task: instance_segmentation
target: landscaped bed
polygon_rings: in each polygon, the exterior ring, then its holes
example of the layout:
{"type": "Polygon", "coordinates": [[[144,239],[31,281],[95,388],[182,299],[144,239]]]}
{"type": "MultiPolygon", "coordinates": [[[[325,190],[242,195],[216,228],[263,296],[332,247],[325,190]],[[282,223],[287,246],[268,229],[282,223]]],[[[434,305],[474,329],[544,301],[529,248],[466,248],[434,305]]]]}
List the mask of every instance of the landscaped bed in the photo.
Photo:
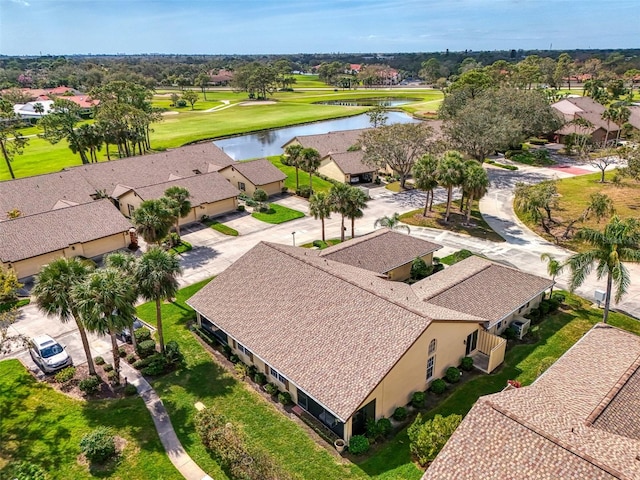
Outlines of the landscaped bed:
{"type": "Polygon", "coordinates": [[[254,211],[252,214],[253,217],[264,222],[272,224],[280,224],[299,218],[304,217],[305,213],[277,204],[271,204],[268,210],[262,212],[254,211]]]}
{"type": "Polygon", "coordinates": [[[216,220],[212,219],[202,221],[206,226],[211,228],[225,235],[232,236],[238,236],[238,231],[216,220]]]}

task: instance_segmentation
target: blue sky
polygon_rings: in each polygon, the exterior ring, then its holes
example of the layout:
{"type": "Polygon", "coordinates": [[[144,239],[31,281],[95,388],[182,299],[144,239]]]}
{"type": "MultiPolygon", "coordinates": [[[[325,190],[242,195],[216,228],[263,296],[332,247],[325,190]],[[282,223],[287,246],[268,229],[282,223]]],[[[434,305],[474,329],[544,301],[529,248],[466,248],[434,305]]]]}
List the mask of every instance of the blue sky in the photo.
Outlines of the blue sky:
{"type": "Polygon", "coordinates": [[[71,0],[0,0],[0,54],[17,55],[92,53],[171,53],[242,54],[253,53],[422,52],[450,50],[488,50],[529,49],[624,48],[640,47],[640,2],[636,0],[300,0],[71,0]]]}

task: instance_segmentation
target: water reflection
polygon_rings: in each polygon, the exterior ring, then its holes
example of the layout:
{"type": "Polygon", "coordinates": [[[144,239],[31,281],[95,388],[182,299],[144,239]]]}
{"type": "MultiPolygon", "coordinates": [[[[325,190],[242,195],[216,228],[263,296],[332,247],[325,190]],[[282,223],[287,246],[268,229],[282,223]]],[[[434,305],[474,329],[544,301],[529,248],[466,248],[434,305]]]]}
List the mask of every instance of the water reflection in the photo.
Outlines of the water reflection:
{"type": "Polygon", "coordinates": [[[346,106],[374,106],[393,107],[407,104],[415,101],[419,101],[419,99],[400,97],[397,98],[393,97],[380,97],[378,98],[366,98],[346,99],[316,102],[316,104],[346,106]]]}

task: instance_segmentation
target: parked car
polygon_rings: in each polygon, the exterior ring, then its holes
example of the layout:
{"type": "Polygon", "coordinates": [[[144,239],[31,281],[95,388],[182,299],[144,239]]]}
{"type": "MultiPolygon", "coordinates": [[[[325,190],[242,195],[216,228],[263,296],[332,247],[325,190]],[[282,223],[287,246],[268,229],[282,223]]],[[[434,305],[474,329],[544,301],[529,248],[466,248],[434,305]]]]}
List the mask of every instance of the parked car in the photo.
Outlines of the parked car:
{"type": "MultiPolygon", "coordinates": [[[[125,327],[124,329],[116,334],[116,337],[122,341],[128,343],[132,343],[132,336],[129,328],[125,327]]],[[[145,326],[143,322],[139,318],[135,317],[133,324],[133,329],[135,331],[145,326]]]]}
{"type": "Polygon", "coordinates": [[[51,373],[66,367],[73,365],[73,361],[66,351],[64,347],[48,335],[36,336],[29,341],[29,351],[32,358],[37,365],[46,373],[51,373]]]}

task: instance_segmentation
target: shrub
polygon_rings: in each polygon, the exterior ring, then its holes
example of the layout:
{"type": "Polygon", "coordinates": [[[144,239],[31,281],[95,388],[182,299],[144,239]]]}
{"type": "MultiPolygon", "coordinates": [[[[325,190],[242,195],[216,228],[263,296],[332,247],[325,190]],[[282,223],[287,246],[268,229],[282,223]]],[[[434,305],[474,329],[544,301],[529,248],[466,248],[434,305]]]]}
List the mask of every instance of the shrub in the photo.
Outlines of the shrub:
{"type": "Polygon", "coordinates": [[[517,332],[515,328],[511,326],[504,330],[503,336],[508,340],[514,340],[518,338],[518,336],[517,332]]]}
{"type": "Polygon", "coordinates": [[[137,351],[138,355],[142,358],[146,358],[155,353],[156,344],[154,340],[149,339],[138,343],[137,346],[137,351]]]}
{"type": "Polygon", "coordinates": [[[166,357],[160,353],[157,353],[149,357],[150,361],[148,365],[140,370],[144,375],[153,376],[161,375],[170,369],[170,365],[166,357]]]}
{"type": "Polygon", "coordinates": [[[247,376],[248,376],[249,371],[249,367],[245,364],[243,362],[239,362],[235,364],[234,369],[239,376],[243,379],[247,376]]]}
{"type": "Polygon", "coordinates": [[[130,383],[128,383],[124,388],[124,394],[127,396],[131,396],[137,394],[137,387],[134,385],[130,383]]]}
{"type": "Polygon", "coordinates": [[[324,242],[321,240],[314,240],[312,244],[313,244],[314,247],[318,248],[322,248],[324,242]]]}
{"type": "Polygon", "coordinates": [[[187,106],[187,102],[185,100],[181,99],[176,102],[175,107],[179,108],[183,108],[187,106]]]}
{"type": "Polygon", "coordinates": [[[556,298],[551,298],[547,300],[547,301],[549,308],[549,312],[552,313],[558,310],[559,307],[561,302],[556,298]]]}
{"type": "Polygon", "coordinates": [[[527,318],[531,320],[532,324],[536,324],[540,322],[541,317],[541,313],[539,308],[534,308],[530,310],[528,314],[524,315],[526,319],[527,318]]]}
{"type": "Polygon", "coordinates": [[[550,310],[550,305],[548,301],[549,300],[542,300],[540,303],[538,308],[539,308],[542,317],[548,314],[550,310]]]}
{"type": "Polygon", "coordinates": [[[563,303],[565,301],[566,297],[566,295],[560,292],[554,292],[551,297],[551,299],[553,299],[559,302],[559,304],[563,303]]]}
{"type": "Polygon", "coordinates": [[[54,377],[56,383],[65,383],[71,380],[75,376],[76,368],[72,366],[69,366],[57,372],[54,377]]]}
{"type": "Polygon", "coordinates": [[[424,405],[426,397],[425,393],[421,391],[418,391],[413,393],[411,401],[412,406],[416,408],[422,408],[424,405]]]}
{"type": "Polygon", "coordinates": [[[266,382],[266,376],[265,374],[261,372],[258,372],[254,374],[253,378],[254,382],[258,384],[259,385],[264,385],[266,382]]]}
{"type": "Polygon", "coordinates": [[[229,358],[229,359],[232,363],[236,364],[241,361],[240,360],[239,356],[235,354],[232,354],[229,358]]]}
{"type": "Polygon", "coordinates": [[[103,366],[103,370],[108,373],[109,372],[113,371],[114,369],[113,365],[108,363],[105,363],[103,366]]]}
{"type": "Polygon", "coordinates": [[[18,463],[10,469],[10,474],[8,478],[15,480],[46,480],[47,476],[46,471],[38,465],[29,462],[23,461],[18,463]]]}
{"type": "Polygon", "coordinates": [[[381,435],[384,437],[388,436],[391,432],[392,428],[391,422],[388,418],[382,417],[377,421],[377,428],[381,435]]]}
{"type": "Polygon", "coordinates": [[[350,452],[354,455],[359,455],[367,452],[370,447],[370,443],[368,438],[362,435],[355,435],[351,437],[348,448],[350,452]]]}
{"type": "Polygon", "coordinates": [[[246,207],[244,205],[240,205],[237,207],[237,211],[241,212],[245,212],[246,211],[246,207]]]}
{"type": "Polygon", "coordinates": [[[107,373],[107,377],[110,382],[117,384],[119,384],[119,377],[118,372],[114,371],[116,370],[112,370],[108,372],[107,373]]]}
{"type": "Polygon", "coordinates": [[[380,429],[375,419],[371,418],[366,420],[366,436],[371,442],[375,442],[378,438],[382,436],[380,429]]]}
{"type": "Polygon", "coordinates": [[[434,393],[439,395],[445,392],[447,386],[446,382],[442,379],[437,379],[432,382],[432,383],[430,387],[430,390],[434,393]]]}
{"type": "Polygon", "coordinates": [[[263,189],[257,188],[254,192],[252,197],[256,202],[261,203],[266,202],[268,199],[268,194],[263,189]]]}
{"type": "Polygon", "coordinates": [[[273,383],[269,383],[265,385],[264,389],[268,394],[273,396],[274,395],[279,391],[278,387],[274,384],[273,383]]]}
{"type": "Polygon", "coordinates": [[[94,358],[94,361],[96,365],[101,365],[105,364],[105,361],[102,356],[98,356],[94,358]]]}
{"type": "Polygon", "coordinates": [[[450,383],[455,383],[459,382],[460,378],[460,371],[458,368],[454,367],[449,367],[446,372],[445,375],[445,379],[450,383]]]}
{"type": "Polygon", "coordinates": [[[126,356],[126,361],[131,365],[132,365],[136,362],[136,358],[138,358],[132,353],[126,356]]]}
{"type": "Polygon", "coordinates": [[[146,367],[150,364],[152,359],[151,357],[146,357],[148,358],[137,360],[139,361],[134,362],[133,367],[139,370],[146,367]]]}
{"type": "Polygon", "coordinates": [[[248,198],[249,199],[245,200],[246,205],[252,207],[256,207],[258,204],[255,200],[248,198]]]}
{"type": "Polygon", "coordinates": [[[84,436],[80,442],[80,446],[82,451],[88,460],[98,464],[102,464],[115,455],[116,451],[114,437],[111,430],[105,427],[99,427],[92,432],[84,436]]]}
{"type": "Polygon", "coordinates": [[[120,358],[123,358],[127,356],[127,353],[124,347],[120,347],[118,351],[120,358]]]}
{"type": "Polygon", "coordinates": [[[434,460],[436,456],[444,446],[462,420],[462,415],[451,415],[444,417],[441,415],[437,415],[431,420],[424,421],[420,413],[407,431],[409,437],[411,453],[415,456],[419,463],[423,466],[434,460]]]}
{"type": "Polygon", "coordinates": [[[222,349],[224,356],[228,359],[229,359],[232,353],[232,350],[230,346],[228,345],[223,345],[222,349]]]}
{"type": "Polygon", "coordinates": [[[281,404],[286,406],[292,404],[292,400],[291,396],[289,392],[280,392],[278,395],[278,400],[281,404]]]}
{"type": "Polygon", "coordinates": [[[134,334],[136,341],[138,344],[144,341],[151,339],[151,332],[149,329],[145,328],[141,328],[134,331],[134,334]]]}
{"type": "Polygon", "coordinates": [[[407,417],[407,412],[406,408],[402,407],[397,407],[394,412],[393,414],[393,418],[398,421],[402,421],[406,419],[407,417]]]}
{"type": "Polygon", "coordinates": [[[461,366],[462,370],[469,371],[473,370],[473,365],[474,363],[473,358],[467,356],[462,358],[461,362],[461,366]]]}
{"type": "Polygon", "coordinates": [[[87,395],[91,395],[96,393],[99,389],[101,382],[100,378],[96,376],[90,376],[84,379],[79,382],[79,387],[81,391],[87,395]]]}
{"type": "Polygon", "coordinates": [[[182,365],[184,362],[184,356],[180,349],[179,344],[174,340],[170,340],[165,346],[165,358],[168,364],[173,366],[182,365]]]}
{"type": "Polygon", "coordinates": [[[288,193],[288,188],[287,186],[283,186],[281,190],[281,193],[285,194],[288,193]]]}
{"type": "Polygon", "coordinates": [[[309,198],[311,195],[311,189],[310,187],[305,185],[306,186],[300,186],[298,190],[296,191],[296,195],[297,195],[304,198],[309,198]]]}

